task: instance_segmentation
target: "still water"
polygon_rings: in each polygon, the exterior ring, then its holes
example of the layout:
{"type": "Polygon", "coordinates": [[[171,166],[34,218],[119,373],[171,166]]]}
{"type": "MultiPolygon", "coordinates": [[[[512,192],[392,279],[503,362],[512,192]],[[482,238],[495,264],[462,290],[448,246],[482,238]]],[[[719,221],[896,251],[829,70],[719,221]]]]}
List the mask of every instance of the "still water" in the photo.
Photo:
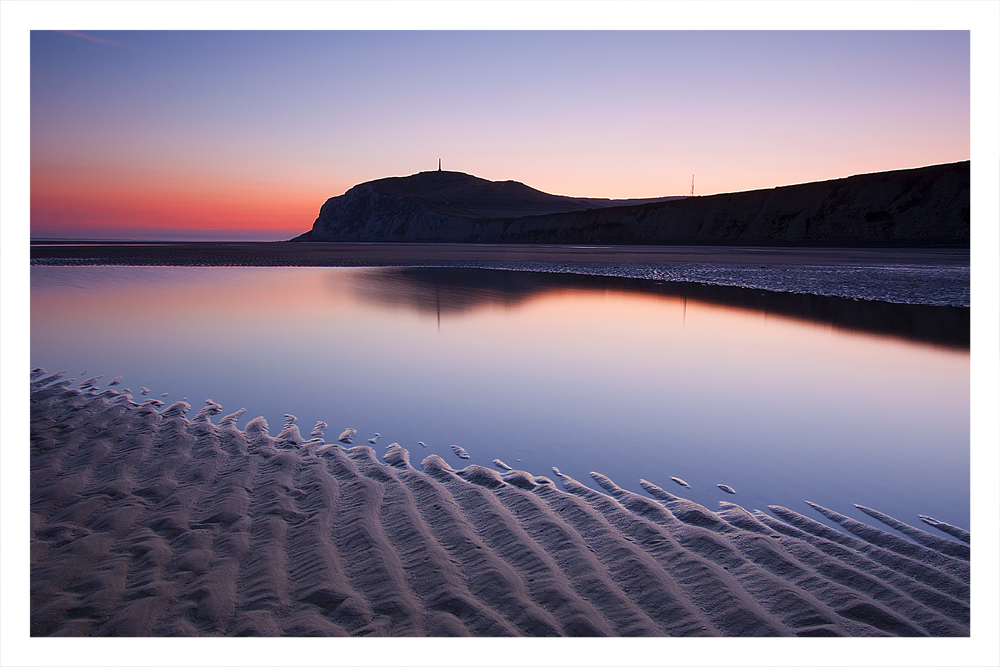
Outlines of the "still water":
{"type": "Polygon", "coordinates": [[[185,399],[197,409],[208,398],[221,404],[225,414],[246,408],[239,425],[264,415],[275,435],[291,413],[306,438],[316,421],[327,422],[329,443],[346,427],[358,429],[357,445],[378,434],[377,453],[394,441],[408,449],[415,467],[428,454],[438,454],[456,468],[500,459],[514,468],[552,477],[552,466],[594,488],[589,471],[603,472],[622,487],[641,493],[640,477],[713,509],[723,499],[753,510],[779,504],[821,520],[803,501],[812,501],[867,522],[855,502],[919,525],[918,513],[968,528],[970,459],[968,318],[940,315],[948,309],[598,276],[574,276],[476,269],[51,267],[31,268],[31,364],[52,371],[65,369],[80,380],[102,374],[101,389],[118,375],[137,401],[142,387],[166,402],[185,399]],[[460,461],[449,446],[461,445],[472,458],[460,461]],[[675,486],[670,477],[685,479],[691,489],[675,486]],[[724,494],[716,484],[732,486],[737,495],[724,494]]]}

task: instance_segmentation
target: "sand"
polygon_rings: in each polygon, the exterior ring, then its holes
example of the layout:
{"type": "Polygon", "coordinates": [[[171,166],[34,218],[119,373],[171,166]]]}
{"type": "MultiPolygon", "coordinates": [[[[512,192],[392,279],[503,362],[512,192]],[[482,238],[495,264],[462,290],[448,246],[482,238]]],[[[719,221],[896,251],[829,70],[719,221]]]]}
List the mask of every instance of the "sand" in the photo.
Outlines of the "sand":
{"type": "Polygon", "coordinates": [[[415,466],[397,442],[378,448],[325,442],[322,422],[304,439],[292,415],[274,437],[261,417],[237,429],[242,410],[220,418],[223,407],[209,400],[196,413],[183,401],[167,406],[156,399],[137,401],[111,388],[70,389],[68,379],[34,370],[31,393],[31,635],[46,636],[969,636],[969,554],[966,531],[929,518],[920,529],[865,507],[866,515],[911,537],[907,539],[818,506],[800,508],[825,515],[844,526],[840,533],[792,509],[773,507],[766,514],[723,502],[715,512],[662,489],[670,480],[641,481],[648,497],[621,489],[610,479],[593,472],[599,493],[554,470],[552,477],[472,465],[457,470],[434,454],[415,466]]]}
{"type": "Polygon", "coordinates": [[[715,246],[587,245],[436,243],[220,242],[167,242],[103,243],[34,243],[31,248],[32,264],[48,264],[203,266],[396,266],[498,261],[515,262],[551,261],[650,264],[684,262],[764,266],[866,264],[969,265],[969,250],[878,248],[758,248],[715,246]]]}

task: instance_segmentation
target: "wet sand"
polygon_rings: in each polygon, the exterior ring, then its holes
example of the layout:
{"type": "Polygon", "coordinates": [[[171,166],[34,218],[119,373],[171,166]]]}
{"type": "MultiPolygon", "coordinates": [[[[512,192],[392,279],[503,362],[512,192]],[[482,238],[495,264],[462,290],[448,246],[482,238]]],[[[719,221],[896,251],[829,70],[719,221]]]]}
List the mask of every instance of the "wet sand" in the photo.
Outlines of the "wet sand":
{"type": "Polygon", "coordinates": [[[594,472],[601,494],[554,470],[551,476],[471,465],[457,470],[435,455],[414,464],[400,445],[355,446],[330,440],[347,425],[318,425],[304,438],[292,416],[275,436],[260,417],[237,429],[242,410],[222,417],[222,407],[208,400],[192,417],[189,404],[134,399],[111,388],[68,389],[70,380],[35,369],[31,388],[31,635],[37,636],[969,636],[969,534],[928,517],[920,528],[864,507],[872,526],[818,506],[755,512],[724,501],[715,512],[680,497],[670,479],[642,481],[647,496],[626,491],[594,472]],[[846,529],[840,533],[810,518],[810,511],[825,515],[846,529]],[[880,524],[905,533],[910,540],[881,529],[880,524]]]}
{"type": "Polygon", "coordinates": [[[765,266],[792,265],[890,264],[969,265],[969,250],[874,248],[758,248],[715,246],[588,246],[525,244],[470,244],[278,242],[264,243],[151,243],[64,243],[32,244],[31,262],[47,264],[76,264],[210,266],[399,266],[434,262],[505,261],[513,262],[548,261],[628,263],[647,264],[683,262],[765,266]]]}

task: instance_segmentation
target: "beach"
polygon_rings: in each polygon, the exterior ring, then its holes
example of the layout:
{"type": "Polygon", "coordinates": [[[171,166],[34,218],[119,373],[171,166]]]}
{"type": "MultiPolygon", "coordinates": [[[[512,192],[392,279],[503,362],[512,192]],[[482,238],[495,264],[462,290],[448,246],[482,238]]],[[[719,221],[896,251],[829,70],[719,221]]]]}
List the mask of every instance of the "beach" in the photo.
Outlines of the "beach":
{"type": "Polygon", "coordinates": [[[291,415],[276,436],[261,417],[235,427],[243,411],[230,414],[208,399],[197,409],[182,400],[169,405],[85,382],[73,389],[62,374],[33,370],[31,380],[31,635],[42,636],[923,636],[969,636],[969,534],[927,516],[921,528],[862,507],[871,522],[866,524],[819,506],[751,511],[725,501],[714,511],[683,498],[684,487],[669,478],[640,481],[646,496],[626,490],[597,472],[591,474],[601,493],[557,471],[543,477],[497,462],[496,469],[465,464],[388,443],[355,444],[347,424],[318,424],[305,436],[291,415]],[[842,532],[815,521],[809,511],[838,523],[842,532]]]}
{"type": "Polygon", "coordinates": [[[767,266],[800,265],[882,264],[969,265],[969,249],[751,247],[723,246],[583,245],[440,243],[266,242],[66,242],[37,240],[31,244],[32,264],[78,264],[190,266],[400,266],[436,263],[498,262],[577,262],[638,264],[677,263],[702,263],[767,266]]]}
{"type": "Polygon", "coordinates": [[[1,665],[573,665],[1000,666],[997,548],[997,290],[994,123],[997,9],[917,2],[902,15],[867,6],[854,30],[831,30],[845,15],[824,5],[806,13],[740,3],[691,12],[689,6],[514,6],[502,15],[454,6],[340,7],[201,6],[144,17],[127,7],[65,6],[58,14],[4,3],[5,94],[17,109],[4,117],[5,197],[5,458],[1,665]],[[710,30],[720,17],[740,30],[710,30]]]}

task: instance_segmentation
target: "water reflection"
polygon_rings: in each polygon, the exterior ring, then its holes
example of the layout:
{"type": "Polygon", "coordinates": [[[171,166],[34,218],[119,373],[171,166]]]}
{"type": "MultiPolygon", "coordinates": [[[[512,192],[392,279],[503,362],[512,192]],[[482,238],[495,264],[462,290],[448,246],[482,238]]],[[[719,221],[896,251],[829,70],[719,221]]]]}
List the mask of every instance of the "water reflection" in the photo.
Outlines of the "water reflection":
{"type": "Polygon", "coordinates": [[[962,349],[969,349],[970,327],[970,309],[960,307],[902,304],[770,291],[682,282],[656,282],[647,280],[606,276],[464,268],[395,268],[371,270],[354,276],[354,288],[360,298],[395,307],[408,307],[425,313],[452,314],[492,305],[513,307],[540,296],[570,290],[589,292],[619,291],[625,293],[657,295],[720,305],[767,315],[777,315],[872,334],[891,335],[914,341],[962,349]]]}
{"type": "MultiPolygon", "coordinates": [[[[246,408],[239,424],[263,415],[276,431],[289,412],[306,428],[319,421],[330,424],[327,440],[349,427],[357,430],[356,445],[382,433],[376,449],[395,441],[410,450],[414,463],[433,453],[460,467],[470,463],[492,467],[494,458],[534,474],[549,474],[552,466],[586,484],[593,470],[638,493],[640,477],[667,488],[673,475],[686,480],[685,497],[710,507],[732,498],[749,510],[774,504],[804,510],[804,499],[853,515],[852,502],[916,521],[918,512],[958,525],[969,525],[969,352],[964,346],[941,347],[857,331],[900,331],[924,309],[713,288],[589,276],[456,269],[274,268],[32,267],[31,365],[106,377],[124,376],[123,385],[195,404],[211,398],[229,412],[246,408]],[[856,309],[859,328],[845,334],[845,317],[829,318],[840,306],[856,309]],[[451,445],[462,447],[471,458],[459,459],[451,445]],[[731,496],[717,485],[728,485],[738,493],[731,496]]],[[[938,319],[930,329],[948,329],[938,319]]]]}

